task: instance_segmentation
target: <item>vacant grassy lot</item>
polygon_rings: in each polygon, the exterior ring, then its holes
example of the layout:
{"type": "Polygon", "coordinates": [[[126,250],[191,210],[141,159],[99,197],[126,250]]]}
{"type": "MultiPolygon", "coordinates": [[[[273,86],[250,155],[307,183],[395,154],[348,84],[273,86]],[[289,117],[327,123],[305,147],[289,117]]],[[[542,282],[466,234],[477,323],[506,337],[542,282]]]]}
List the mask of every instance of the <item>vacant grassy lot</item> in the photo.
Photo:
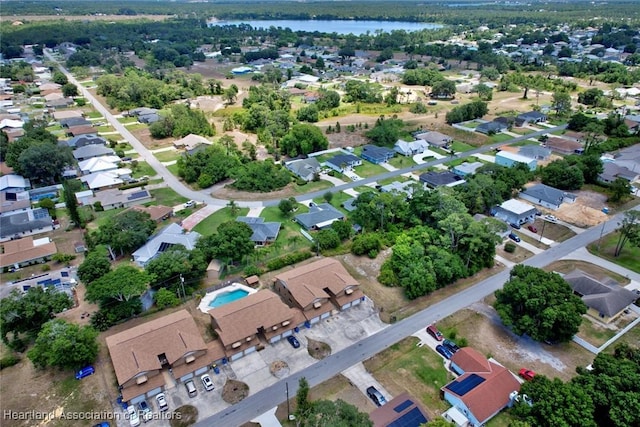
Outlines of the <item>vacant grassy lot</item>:
{"type": "Polygon", "coordinates": [[[601,241],[599,245],[597,241],[592,243],[586,248],[593,254],[601,257],[638,273],[640,273],[640,248],[633,246],[628,242],[618,257],[614,257],[615,250],[620,234],[615,232],[602,237],[601,241]]]}
{"type": "Polygon", "coordinates": [[[602,345],[616,334],[616,331],[602,327],[602,326],[592,321],[587,317],[583,315],[583,320],[579,329],[577,336],[578,336],[593,345],[597,347],[602,345]]]}
{"type": "Polygon", "coordinates": [[[385,168],[379,165],[371,163],[367,161],[363,161],[363,164],[354,168],[354,172],[360,176],[365,178],[377,175],[388,171],[385,168]]]}
{"type": "Polygon", "coordinates": [[[300,231],[302,228],[297,222],[293,220],[293,215],[295,215],[308,212],[308,207],[298,203],[296,212],[292,215],[288,217],[284,216],[277,206],[267,207],[261,212],[260,217],[264,218],[265,222],[281,222],[281,228],[273,251],[275,256],[280,255],[280,251],[284,250],[285,252],[294,251],[309,245],[308,240],[301,235],[300,231]]]}
{"type": "Polygon", "coordinates": [[[176,160],[180,158],[181,156],[181,152],[174,150],[166,150],[168,151],[163,151],[154,153],[154,156],[161,162],[167,162],[176,160]]]}
{"type": "MultiPolygon", "coordinates": [[[[330,202],[331,205],[339,210],[347,216],[348,213],[342,205],[347,200],[353,197],[343,192],[338,192],[336,193],[332,193],[333,195],[330,202]]],[[[322,203],[326,203],[325,197],[318,197],[312,200],[317,204],[322,203]]]]}
{"type": "Polygon", "coordinates": [[[134,178],[138,178],[143,176],[147,176],[151,177],[156,175],[156,171],[149,164],[144,161],[139,161],[135,167],[133,171],[132,175],[134,178]]]}
{"type": "Polygon", "coordinates": [[[396,156],[391,159],[390,159],[388,163],[397,168],[400,169],[406,168],[415,165],[416,163],[414,162],[412,157],[405,156],[401,155],[396,155],[396,156]]]}
{"type": "Polygon", "coordinates": [[[562,242],[576,235],[577,234],[566,226],[554,223],[538,218],[537,217],[533,225],[537,228],[539,235],[557,242],[562,242]]]}
{"type": "Polygon", "coordinates": [[[492,143],[501,142],[507,141],[512,139],[515,137],[506,134],[500,133],[494,135],[489,138],[490,139],[492,143]]]}
{"type": "Polygon", "coordinates": [[[226,207],[215,212],[196,225],[193,230],[203,235],[204,236],[213,234],[221,223],[235,220],[239,216],[245,216],[249,212],[249,208],[237,208],[237,212],[233,213],[230,207],[226,207]]]}
{"type": "Polygon", "coordinates": [[[319,191],[325,189],[329,189],[333,187],[333,184],[327,181],[321,180],[309,182],[303,185],[298,185],[294,183],[293,188],[296,194],[304,194],[312,192],[319,191]]]}
{"type": "Polygon", "coordinates": [[[155,205],[174,206],[185,203],[188,199],[180,195],[170,188],[151,189],[150,192],[155,199],[154,201],[147,204],[149,205],[155,205]]]}
{"type": "Polygon", "coordinates": [[[513,253],[509,253],[504,250],[504,244],[496,247],[496,254],[499,255],[508,260],[515,263],[520,263],[534,255],[533,253],[522,247],[518,245],[510,239],[504,241],[504,243],[512,242],[512,243],[516,244],[516,248],[513,253]]]}
{"type": "Polygon", "coordinates": [[[544,270],[548,271],[552,271],[565,274],[569,273],[575,269],[578,269],[594,277],[599,280],[605,280],[610,277],[624,287],[630,283],[629,279],[621,275],[594,264],[588,262],[576,260],[559,260],[545,267],[544,270]]]}
{"type": "Polygon", "coordinates": [[[118,121],[119,122],[123,124],[128,124],[137,123],[137,118],[133,117],[121,117],[117,119],[118,121]]]}
{"type": "Polygon", "coordinates": [[[454,141],[451,145],[450,149],[451,148],[456,153],[469,151],[476,148],[472,146],[463,142],[458,141],[454,141]]]}

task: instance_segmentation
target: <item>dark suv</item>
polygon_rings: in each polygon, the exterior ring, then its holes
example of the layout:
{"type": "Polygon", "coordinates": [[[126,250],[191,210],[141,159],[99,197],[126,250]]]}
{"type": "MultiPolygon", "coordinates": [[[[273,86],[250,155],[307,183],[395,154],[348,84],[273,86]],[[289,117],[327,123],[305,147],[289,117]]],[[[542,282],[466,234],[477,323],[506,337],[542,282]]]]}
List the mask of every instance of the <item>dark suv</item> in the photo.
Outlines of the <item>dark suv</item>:
{"type": "Polygon", "coordinates": [[[386,403],[386,399],[384,397],[374,386],[371,386],[366,389],[367,394],[371,399],[377,406],[381,406],[385,404],[386,403]]]}

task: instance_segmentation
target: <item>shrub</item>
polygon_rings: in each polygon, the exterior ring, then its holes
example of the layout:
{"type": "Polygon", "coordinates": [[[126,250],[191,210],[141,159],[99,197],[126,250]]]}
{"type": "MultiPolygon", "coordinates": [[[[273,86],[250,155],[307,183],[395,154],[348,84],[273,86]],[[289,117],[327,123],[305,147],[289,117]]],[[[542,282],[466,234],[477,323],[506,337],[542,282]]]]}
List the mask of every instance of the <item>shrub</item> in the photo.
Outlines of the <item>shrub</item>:
{"type": "Polygon", "coordinates": [[[98,212],[104,211],[104,207],[102,206],[101,201],[95,201],[93,205],[95,211],[98,212]]]}
{"type": "Polygon", "coordinates": [[[41,268],[41,271],[46,272],[51,270],[51,269],[50,265],[46,264],[43,264],[41,268]]]}
{"type": "Polygon", "coordinates": [[[511,242],[507,242],[504,246],[504,250],[508,253],[514,253],[516,249],[516,245],[515,244],[511,242]]]}
{"type": "Polygon", "coordinates": [[[0,359],[0,370],[9,367],[16,365],[20,360],[21,359],[13,355],[9,355],[0,359]]]}
{"type": "Polygon", "coordinates": [[[306,180],[299,178],[296,180],[296,184],[299,186],[303,186],[307,184],[308,182],[306,180]]]}
{"type": "Polygon", "coordinates": [[[252,276],[254,275],[258,276],[262,274],[264,272],[260,268],[254,265],[250,265],[244,269],[244,275],[248,277],[248,276],[252,276]]]}
{"type": "Polygon", "coordinates": [[[294,264],[303,261],[312,257],[314,255],[308,251],[302,251],[300,252],[294,252],[272,260],[267,263],[267,267],[268,271],[277,270],[286,266],[294,264]]]}

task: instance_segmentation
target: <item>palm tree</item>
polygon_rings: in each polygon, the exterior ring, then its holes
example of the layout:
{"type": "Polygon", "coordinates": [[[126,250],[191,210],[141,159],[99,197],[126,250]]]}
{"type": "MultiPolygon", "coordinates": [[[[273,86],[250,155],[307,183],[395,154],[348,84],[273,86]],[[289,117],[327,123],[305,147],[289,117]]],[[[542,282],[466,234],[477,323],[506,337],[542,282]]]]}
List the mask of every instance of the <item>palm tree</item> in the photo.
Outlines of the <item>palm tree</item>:
{"type": "Polygon", "coordinates": [[[230,208],[231,214],[235,216],[238,212],[239,211],[239,207],[235,201],[234,200],[230,200],[227,204],[226,206],[230,208]]]}

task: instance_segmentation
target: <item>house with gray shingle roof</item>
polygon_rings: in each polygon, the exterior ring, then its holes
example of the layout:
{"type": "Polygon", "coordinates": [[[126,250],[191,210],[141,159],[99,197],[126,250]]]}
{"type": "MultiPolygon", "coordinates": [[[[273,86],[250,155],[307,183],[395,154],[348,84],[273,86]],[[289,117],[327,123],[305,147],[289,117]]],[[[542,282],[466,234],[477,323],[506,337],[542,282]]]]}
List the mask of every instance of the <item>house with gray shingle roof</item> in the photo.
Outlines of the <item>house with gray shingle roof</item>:
{"type": "Polygon", "coordinates": [[[440,148],[445,148],[453,142],[453,138],[449,136],[436,131],[431,131],[429,132],[421,133],[416,136],[416,138],[426,141],[429,145],[440,148]]]}
{"type": "Polygon", "coordinates": [[[298,177],[308,182],[313,180],[316,174],[320,172],[320,165],[316,158],[311,157],[309,158],[290,161],[285,163],[285,167],[298,177]]]}
{"type": "Polygon", "coordinates": [[[73,150],[73,156],[77,161],[81,161],[96,157],[109,156],[115,155],[114,150],[106,146],[97,144],[91,145],[86,145],[80,148],[73,150]]]}
{"type": "Polygon", "coordinates": [[[354,167],[362,165],[362,159],[352,154],[337,154],[337,155],[327,160],[325,163],[327,166],[336,171],[342,173],[345,171],[352,170],[354,167]]]}
{"type": "Polygon", "coordinates": [[[537,184],[528,188],[520,193],[519,197],[526,200],[553,210],[557,210],[563,202],[573,203],[576,197],[575,195],[543,184],[537,184]]]}
{"type": "Polygon", "coordinates": [[[564,280],[568,282],[575,293],[581,297],[583,302],[587,305],[588,309],[587,313],[595,318],[608,323],[616,319],[626,308],[637,300],[639,295],[634,292],[621,287],[617,282],[609,278],[603,281],[599,281],[594,277],[578,269],[576,269],[564,276],[564,280]]]}
{"type": "Polygon", "coordinates": [[[238,216],[235,221],[246,223],[252,230],[254,232],[250,238],[256,246],[264,246],[275,241],[277,239],[281,226],[281,222],[264,222],[264,218],[258,217],[252,217],[238,216]]]}
{"type": "Polygon", "coordinates": [[[362,158],[374,164],[384,163],[395,156],[396,152],[388,148],[369,144],[364,146],[361,154],[362,158]]]}
{"type": "Polygon", "coordinates": [[[344,214],[328,203],[323,203],[318,205],[311,205],[308,213],[299,214],[294,217],[294,220],[307,230],[315,230],[330,227],[333,222],[344,219],[344,214]]]}
{"type": "Polygon", "coordinates": [[[201,235],[195,231],[185,232],[181,226],[175,223],[172,223],[162,229],[150,238],[145,245],[138,249],[132,254],[134,262],[140,266],[143,267],[150,261],[166,250],[176,245],[183,245],[188,251],[193,250],[198,239],[201,235]]]}
{"type": "Polygon", "coordinates": [[[406,156],[411,156],[422,153],[428,148],[428,144],[425,140],[421,139],[416,139],[416,140],[408,142],[409,141],[399,140],[394,144],[394,150],[400,154],[406,156]]]}

